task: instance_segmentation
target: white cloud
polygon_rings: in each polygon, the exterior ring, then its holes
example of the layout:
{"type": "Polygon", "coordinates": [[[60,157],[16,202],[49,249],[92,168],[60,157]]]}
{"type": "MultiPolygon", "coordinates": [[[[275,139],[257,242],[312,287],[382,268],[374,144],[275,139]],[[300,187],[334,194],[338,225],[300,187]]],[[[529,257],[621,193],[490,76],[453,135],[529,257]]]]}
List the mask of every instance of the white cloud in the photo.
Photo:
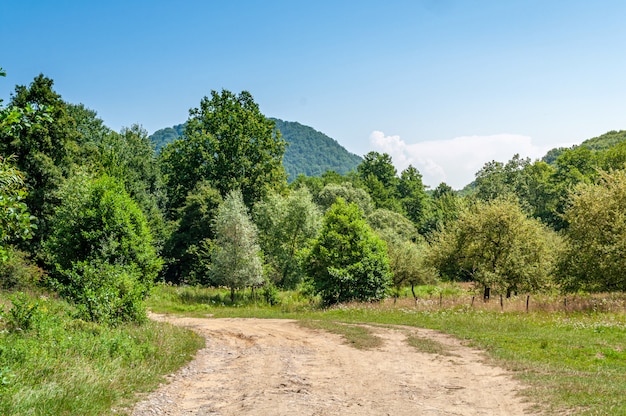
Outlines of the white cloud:
{"type": "Polygon", "coordinates": [[[466,136],[437,141],[428,141],[411,144],[406,143],[398,136],[386,136],[382,131],[373,131],[370,136],[370,142],[374,150],[383,153],[387,153],[392,157],[395,167],[400,172],[411,164],[421,172],[424,183],[432,188],[436,187],[439,183],[444,182],[456,189],[460,189],[474,180],[475,173],[481,169],[485,163],[493,160],[505,162],[511,159],[515,153],[523,157],[529,157],[533,160],[543,157],[547,151],[561,145],[539,146],[533,144],[531,137],[511,134],[501,134],[485,136],[466,136]]]}

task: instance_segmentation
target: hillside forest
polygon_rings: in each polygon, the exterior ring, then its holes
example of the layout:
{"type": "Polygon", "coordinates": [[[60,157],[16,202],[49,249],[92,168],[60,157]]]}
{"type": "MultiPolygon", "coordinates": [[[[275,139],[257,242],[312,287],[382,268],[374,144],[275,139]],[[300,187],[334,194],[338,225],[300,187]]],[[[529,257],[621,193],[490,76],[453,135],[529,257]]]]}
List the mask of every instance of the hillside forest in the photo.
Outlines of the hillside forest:
{"type": "Polygon", "coordinates": [[[551,150],[543,160],[532,161],[515,155],[507,162],[491,161],[476,173],[474,182],[460,193],[444,183],[428,190],[419,171],[411,166],[398,173],[389,155],[370,151],[349,172],[326,169],[298,175],[289,182],[284,159],[289,145],[281,130],[289,131],[294,125],[264,116],[249,92],[212,91],[192,109],[186,122],[172,129],[170,138],[155,144],[140,126],[134,125],[117,132],[108,128],[92,109],[64,101],[49,78],[39,74],[29,86],[18,86],[0,112],[0,286],[13,292],[34,284],[56,293],[76,307],[79,319],[112,325],[145,319],[144,300],[156,282],[229,288],[233,300],[237,292],[247,288],[258,289],[270,303],[276,290],[298,290],[327,306],[343,302],[381,300],[403,289],[440,281],[473,282],[486,300],[495,293],[506,295],[545,292],[597,292],[626,291],[626,131],[613,131],[570,148],[551,150]]]}

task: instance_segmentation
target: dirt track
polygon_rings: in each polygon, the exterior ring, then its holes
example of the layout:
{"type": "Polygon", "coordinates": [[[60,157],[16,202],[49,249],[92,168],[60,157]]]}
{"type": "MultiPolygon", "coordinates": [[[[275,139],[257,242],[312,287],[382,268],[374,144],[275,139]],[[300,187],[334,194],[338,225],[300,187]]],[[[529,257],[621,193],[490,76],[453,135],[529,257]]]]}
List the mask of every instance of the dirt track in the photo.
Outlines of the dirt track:
{"type": "Polygon", "coordinates": [[[528,415],[529,403],[525,403],[517,394],[522,388],[506,371],[485,364],[479,351],[463,346],[459,341],[434,331],[412,328],[372,328],[376,335],[384,339],[383,347],[363,352],[344,344],[341,337],[321,331],[304,328],[290,320],[176,318],[156,315],[152,319],[163,320],[193,329],[207,338],[207,345],[188,366],[168,378],[169,383],[162,386],[134,408],[132,416],[159,415],[453,415],[528,415]],[[408,333],[433,339],[450,347],[453,355],[446,356],[419,352],[405,342],[408,333]]]}

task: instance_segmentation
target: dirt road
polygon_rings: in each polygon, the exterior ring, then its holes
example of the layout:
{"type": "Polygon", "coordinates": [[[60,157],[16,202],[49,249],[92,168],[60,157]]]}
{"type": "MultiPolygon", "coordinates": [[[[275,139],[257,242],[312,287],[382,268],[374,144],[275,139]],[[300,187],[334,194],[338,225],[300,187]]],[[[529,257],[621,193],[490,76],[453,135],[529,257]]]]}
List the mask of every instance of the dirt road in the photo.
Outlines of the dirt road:
{"type": "Polygon", "coordinates": [[[340,336],[302,327],[290,320],[176,318],[154,315],[154,319],[163,320],[190,328],[205,336],[208,343],[190,364],[168,379],[169,383],[162,386],[134,408],[132,416],[163,415],[392,415],[528,415],[529,404],[516,395],[523,387],[505,371],[485,364],[479,351],[463,346],[459,341],[434,331],[401,327],[371,327],[375,334],[385,340],[381,348],[363,351],[346,345],[340,336]],[[419,352],[405,342],[408,335],[429,338],[444,344],[450,349],[451,356],[419,352]]]}

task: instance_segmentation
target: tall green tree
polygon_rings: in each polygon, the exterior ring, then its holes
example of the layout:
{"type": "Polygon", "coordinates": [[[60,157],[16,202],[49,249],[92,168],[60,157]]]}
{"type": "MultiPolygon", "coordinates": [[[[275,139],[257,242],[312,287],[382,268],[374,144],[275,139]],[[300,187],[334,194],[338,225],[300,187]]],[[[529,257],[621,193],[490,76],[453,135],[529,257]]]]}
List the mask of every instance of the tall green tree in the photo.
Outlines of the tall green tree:
{"type": "Polygon", "coordinates": [[[7,260],[9,253],[9,246],[19,240],[31,238],[32,236],[34,219],[28,211],[27,205],[23,202],[26,192],[22,173],[15,167],[13,158],[4,158],[0,157],[0,263],[7,260]]]}
{"type": "Polygon", "coordinates": [[[264,200],[256,204],[254,208],[254,218],[259,230],[259,241],[265,255],[265,260],[271,266],[270,280],[279,287],[293,288],[305,277],[301,262],[301,254],[307,247],[309,243],[317,234],[321,225],[321,214],[318,208],[313,202],[312,198],[307,188],[304,187],[291,192],[287,197],[273,192],[264,200]]]}
{"type": "Polygon", "coordinates": [[[560,280],[564,290],[568,291],[585,290],[594,292],[605,291],[626,291],[626,276],[624,272],[626,265],[626,170],[602,172],[599,182],[593,184],[585,183],[579,184],[569,198],[569,205],[565,212],[565,220],[570,224],[566,231],[567,247],[560,266],[560,280]]]}
{"type": "Polygon", "coordinates": [[[55,191],[67,175],[73,163],[71,143],[75,141],[78,135],[74,127],[74,120],[68,115],[66,105],[58,94],[52,89],[53,81],[39,74],[29,86],[17,86],[9,105],[14,115],[19,114],[22,118],[18,128],[10,129],[0,129],[0,155],[7,157],[15,154],[17,167],[24,175],[28,195],[25,200],[31,212],[38,220],[38,227],[35,233],[34,243],[37,245],[41,237],[47,235],[49,222],[59,201],[55,199],[55,191]],[[47,116],[43,118],[39,117],[39,111],[45,111],[47,116]]]}
{"type": "Polygon", "coordinates": [[[342,199],[338,199],[336,203],[325,213],[322,228],[307,257],[307,271],[313,280],[316,292],[320,294],[324,303],[331,304],[355,300],[362,301],[371,301],[385,298],[391,279],[385,243],[372,230],[367,224],[362,213],[356,204],[348,204],[342,199]]]}
{"type": "Polygon", "coordinates": [[[397,186],[398,196],[399,197],[404,211],[407,217],[413,221],[417,226],[421,226],[424,222],[429,209],[428,198],[425,189],[426,189],[422,181],[422,176],[416,168],[411,165],[401,172],[400,179],[397,186]]]}
{"type": "Polygon", "coordinates": [[[207,285],[211,283],[206,272],[207,256],[206,250],[209,250],[215,237],[214,223],[218,208],[223,201],[219,191],[212,187],[208,181],[201,181],[196,186],[187,196],[185,203],[178,211],[176,220],[173,225],[173,230],[164,247],[164,254],[166,261],[166,265],[164,269],[164,276],[167,281],[179,284],[200,284],[207,285]]]}
{"type": "Polygon", "coordinates": [[[240,191],[236,190],[230,192],[225,198],[223,204],[218,208],[215,223],[215,244],[211,256],[210,274],[212,282],[217,285],[222,285],[231,288],[231,301],[234,301],[235,290],[263,284],[263,271],[260,247],[257,242],[258,230],[249,215],[240,191]]]}
{"type": "Polygon", "coordinates": [[[282,161],[286,145],[279,132],[274,130],[274,122],[263,115],[249,92],[244,91],[237,95],[223,89],[221,93],[212,90],[211,98],[205,97],[201,100],[200,107],[190,110],[190,116],[186,124],[183,138],[166,146],[161,153],[161,159],[171,210],[182,206],[188,192],[202,179],[206,179],[224,196],[233,190],[240,189],[247,206],[251,207],[257,201],[261,200],[271,189],[280,189],[286,186],[286,176],[282,161]]]}
{"type": "Polygon", "coordinates": [[[357,166],[357,173],[361,181],[367,189],[376,207],[381,208],[390,209],[396,211],[401,211],[402,209],[396,194],[398,182],[397,171],[393,165],[391,157],[385,153],[372,152],[365,155],[362,163],[357,166]]]}

